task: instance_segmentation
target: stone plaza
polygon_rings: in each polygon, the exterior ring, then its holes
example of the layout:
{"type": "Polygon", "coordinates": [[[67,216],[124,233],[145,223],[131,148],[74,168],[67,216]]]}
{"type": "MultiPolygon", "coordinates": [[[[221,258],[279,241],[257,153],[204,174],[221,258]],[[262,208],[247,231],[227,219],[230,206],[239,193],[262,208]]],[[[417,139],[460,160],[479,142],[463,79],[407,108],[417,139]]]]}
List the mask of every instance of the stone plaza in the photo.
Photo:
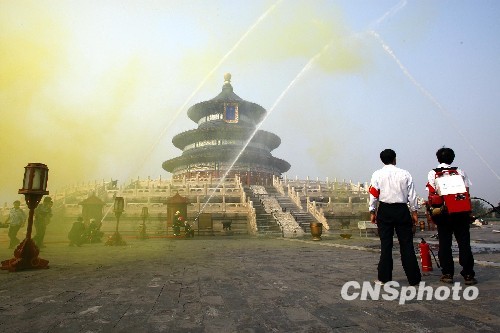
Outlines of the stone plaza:
{"type": "MultiPolygon", "coordinates": [[[[81,247],[69,247],[67,241],[49,236],[46,248],[41,249],[40,257],[49,261],[49,269],[0,273],[0,330],[4,332],[401,332],[498,332],[500,328],[499,276],[500,262],[498,223],[471,229],[476,263],[479,294],[476,300],[411,300],[400,306],[397,300],[343,300],[340,289],[347,281],[373,281],[376,277],[379,239],[369,234],[366,238],[353,230],[351,239],[342,239],[336,232],[325,232],[321,241],[311,241],[311,237],[281,238],[243,235],[233,236],[204,236],[187,239],[149,238],[144,241],[129,235],[126,246],[106,246],[102,243],[86,244],[81,247]]],[[[404,287],[408,285],[401,266],[396,241],[394,252],[394,280],[404,287]]],[[[437,288],[444,285],[439,282],[440,273],[434,262],[434,270],[422,278],[427,285],[437,288]]],[[[0,255],[5,259],[12,257],[12,250],[7,249],[6,231],[0,232],[0,255]]],[[[432,231],[416,232],[415,248],[420,237],[424,237],[432,244],[432,231]]],[[[456,272],[456,282],[464,283],[456,272]]]]}

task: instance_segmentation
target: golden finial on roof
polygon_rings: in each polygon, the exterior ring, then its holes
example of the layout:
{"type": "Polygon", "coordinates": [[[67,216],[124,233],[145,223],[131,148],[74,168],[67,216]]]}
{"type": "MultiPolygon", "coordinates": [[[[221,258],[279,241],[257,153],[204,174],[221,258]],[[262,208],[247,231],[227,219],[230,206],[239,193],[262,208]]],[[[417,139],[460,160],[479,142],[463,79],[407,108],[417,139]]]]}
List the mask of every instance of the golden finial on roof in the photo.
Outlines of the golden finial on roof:
{"type": "Polygon", "coordinates": [[[224,76],[224,84],[228,83],[229,84],[230,84],[231,78],[231,74],[229,73],[225,73],[224,76]]]}

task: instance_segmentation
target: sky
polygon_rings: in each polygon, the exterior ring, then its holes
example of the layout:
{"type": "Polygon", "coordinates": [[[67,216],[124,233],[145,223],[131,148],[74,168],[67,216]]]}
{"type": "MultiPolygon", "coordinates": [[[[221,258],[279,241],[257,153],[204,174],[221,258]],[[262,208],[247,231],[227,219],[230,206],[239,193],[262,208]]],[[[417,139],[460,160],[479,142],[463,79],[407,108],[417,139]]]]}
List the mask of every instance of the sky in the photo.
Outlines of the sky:
{"type": "Polygon", "coordinates": [[[117,179],[121,185],[138,178],[168,179],[172,176],[161,168],[162,162],[182,154],[171,142],[175,134],[198,127],[187,116],[187,109],[194,104],[213,98],[221,92],[224,73],[231,73],[234,92],[243,99],[262,105],[269,112],[259,128],[279,135],[283,143],[272,154],[292,164],[286,177],[370,182],[371,173],[382,166],[378,154],[387,147],[397,152],[397,166],[411,172],[419,195],[424,197],[427,172],[437,165],[435,151],[443,146],[454,148],[456,155],[455,164],[465,170],[472,182],[471,194],[496,204],[500,199],[500,89],[500,1],[465,1],[334,0],[170,1],[149,0],[135,1],[13,1],[1,0],[0,8],[0,203],[17,200],[25,166],[32,161],[47,164],[49,171],[48,190],[53,194],[67,185],[117,179]]]}

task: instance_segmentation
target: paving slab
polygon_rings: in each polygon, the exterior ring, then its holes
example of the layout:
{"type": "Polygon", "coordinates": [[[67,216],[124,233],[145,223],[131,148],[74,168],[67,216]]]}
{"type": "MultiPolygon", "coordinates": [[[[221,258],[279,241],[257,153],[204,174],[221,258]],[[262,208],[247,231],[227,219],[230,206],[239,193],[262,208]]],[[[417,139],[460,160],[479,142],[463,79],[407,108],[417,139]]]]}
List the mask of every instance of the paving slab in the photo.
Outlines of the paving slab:
{"type": "MultiPolygon", "coordinates": [[[[479,296],[474,300],[425,300],[409,300],[400,305],[398,300],[343,299],[340,292],[347,281],[371,282],[375,279],[378,259],[378,239],[361,237],[353,230],[353,238],[344,241],[334,233],[325,233],[322,241],[313,241],[308,237],[298,239],[266,238],[242,236],[210,237],[197,237],[188,240],[154,238],[143,240],[128,238],[126,246],[106,246],[102,243],[71,247],[65,241],[48,242],[46,248],[41,249],[40,257],[49,260],[49,269],[14,272],[0,271],[0,332],[402,332],[500,332],[499,266],[478,263],[476,267],[479,296]]],[[[393,279],[403,287],[408,287],[395,244],[393,279]]],[[[422,280],[435,291],[438,287],[450,288],[438,281],[440,274],[437,267],[422,280]]],[[[484,262],[495,263],[498,253],[493,245],[482,257],[484,262]]],[[[12,258],[12,250],[0,247],[0,259],[12,258]]],[[[496,236],[489,235],[486,244],[498,244],[496,236]]],[[[474,231],[477,240],[487,237],[474,231]]],[[[433,232],[420,233],[429,238],[433,232]]],[[[464,290],[463,281],[457,278],[464,290]]]]}

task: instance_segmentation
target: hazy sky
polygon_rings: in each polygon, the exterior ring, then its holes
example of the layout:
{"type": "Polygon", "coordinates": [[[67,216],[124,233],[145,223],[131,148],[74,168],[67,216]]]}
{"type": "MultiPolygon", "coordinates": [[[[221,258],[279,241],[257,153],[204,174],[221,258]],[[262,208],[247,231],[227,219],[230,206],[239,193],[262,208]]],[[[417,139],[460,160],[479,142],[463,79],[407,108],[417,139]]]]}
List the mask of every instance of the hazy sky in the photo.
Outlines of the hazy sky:
{"type": "Polygon", "coordinates": [[[412,172],[419,195],[425,196],[424,187],[428,170],[437,165],[435,151],[443,145],[452,147],[457,155],[455,164],[465,169],[472,181],[471,194],[495,203],[500,202],[500,133],[500,1],[399,1],[395,0],[363,1],[263,1],[188,1],[0,1],[0,202],[11,204],[21,186],[24,167],[29,162],[43,162],[49,166],[49,190],[53,193],[64,185],[113,178],[123,183],[137,177],[171,178],[161,167],[162,162],[182,153],[171,144],[172,136],[197,126],[185,115],[190,105],[215,97],[221,91],[224,73],[230,72],[235,93],[244,99],[261,105],[270,112],[260,128],[280,135],[283,144],[272,153],[292,164],[287,177],[335,178],[367,183],[374,170],[380,168],[379,151],[392,147],[397,153],[399,166],[412,172]]]}

